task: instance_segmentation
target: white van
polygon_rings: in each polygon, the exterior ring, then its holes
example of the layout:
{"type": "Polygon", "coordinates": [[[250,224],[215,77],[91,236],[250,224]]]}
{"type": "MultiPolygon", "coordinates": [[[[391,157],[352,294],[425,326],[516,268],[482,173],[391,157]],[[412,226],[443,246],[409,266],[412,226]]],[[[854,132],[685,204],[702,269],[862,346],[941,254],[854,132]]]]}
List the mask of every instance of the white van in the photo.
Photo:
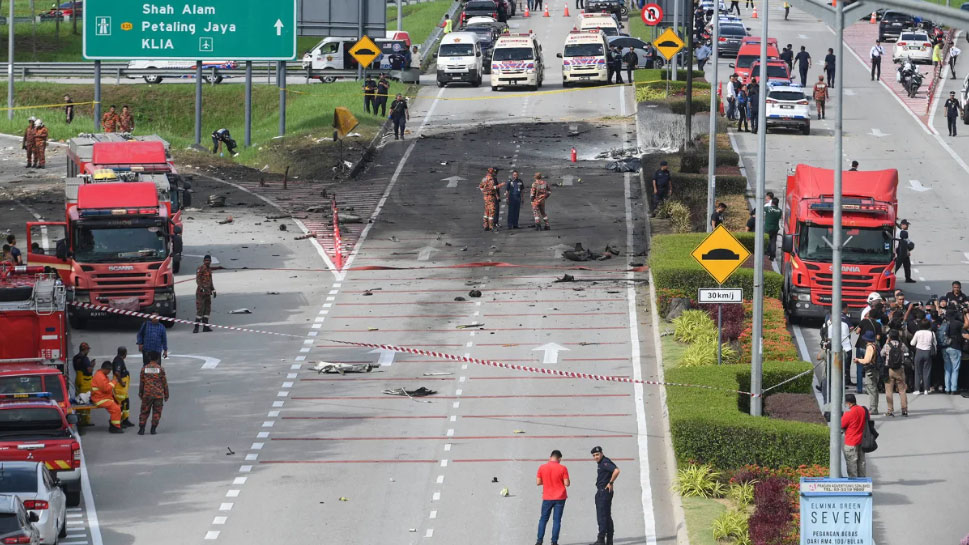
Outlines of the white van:
{"type": "Polygon", "coordinates": [[[578,31],[593,31],[597,29],[601,30],[606,36],[620,36],[620,26],[617,20],[611,15],[607,13],[584,13],[580,15],[578,31]]]}
{"type": "Polygon", "coordinates": [[[564,48],[564,52],[556,55],[563,59],[563,87],[567,87],[574,82],[582,82],[595,81],[608,83],[607,57],[608,47],[605,34],[598,30],[586,32],[580,31],[572,31],[567,36],[564,48]]]}
{"type": "Polygon", "coordinates": [[[492,91],[507,86],[528,86],[536,89],[542,86],[544,75],[544,65],[541,45],[532,33],[521,33],[501,36],[495,44],[492,55],[491,76],[492,91]]]}
{"type": "MultiPolygon", "coordinates": [[[[302,69],[321,73],[312,75],[326,83],[334,81],[337,77],[325,74],[325,70],[334,70],[357,69],[358,63],[348,52],[359,39],[352,37],[327,37],[318,42],[311,50],[304,54],[301,60],[302,69]]],[[[405,69],[410,65],[411,53],[403,39],[396,39],[378,38],[373,41],[380,49],[380,54],[371,66],[372,69],[389,70],[393,69],[390,63],[391,55],[398,52],[405,56],[404,65],[405,69]]]]}
{"type": "MultiPolygon", "coordinates": [[[[150,74],[142,76],[147,83],[152,84],[160,83],[165,77],[188,78],[194,77],[195,61],[187,60],[134,60],[128,62],[128,69],[140,69],[145,70],[156,69],[179,70],[179,73],[166,74],[162,72],[155,74],[150,74]],[[192,73],[182,72],[192,70],[192,73]]],[[[203,79],[206,83],[218,84],[223,80],[223,76],[218,73],[218,69],[235,69],[237,65],[236,61],[218,60],[202,61],[203,79]]]]}
{"type": "Polygon", "coordinates": [[[439,87],[443,87],[450,82],[467,82],[476,88],[481,84],[483,71],[483,54],[478,35],[473,32],[451,32],[443,37],[437,53],[437,83],[439,87]]]}

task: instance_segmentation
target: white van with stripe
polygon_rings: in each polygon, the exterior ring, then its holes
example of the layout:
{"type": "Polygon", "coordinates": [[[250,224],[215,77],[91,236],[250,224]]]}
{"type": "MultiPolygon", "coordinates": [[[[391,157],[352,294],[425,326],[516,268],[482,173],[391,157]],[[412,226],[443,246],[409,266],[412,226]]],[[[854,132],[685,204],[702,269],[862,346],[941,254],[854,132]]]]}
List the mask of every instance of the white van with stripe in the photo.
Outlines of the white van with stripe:
{"type": "Polygon", "coordinates": [[[556,55],[563,59],[562,73],[563,77],[563,86],[567,87],[573,83],[580,82],[608,82],[607,60],[608,46],[605,34],[597,30],[592,31],[572,31],[567,35],[564,47],[564,52],[556,55]]]}
{"type": "Polygon", "coordinates": [[[541,45],[532,33],[520,33],[500,36],[493,49],[491,71],[491,82],[492,90],[497,90],[502,87],[516,87],[525,86],[536,89],[542,86],[544,75],[544,64],[541,45]]]}

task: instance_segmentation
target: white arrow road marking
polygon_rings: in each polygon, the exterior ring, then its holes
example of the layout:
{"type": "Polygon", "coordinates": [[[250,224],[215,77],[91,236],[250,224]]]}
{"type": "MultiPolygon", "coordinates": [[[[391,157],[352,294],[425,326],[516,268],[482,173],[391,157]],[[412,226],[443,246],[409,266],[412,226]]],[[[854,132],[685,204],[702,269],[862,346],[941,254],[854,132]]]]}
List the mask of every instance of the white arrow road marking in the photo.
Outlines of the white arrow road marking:
{"type": "Polygon", "coordinates": [[[449,182],[446,187],[451,188],[457,187],[459,181],[463,181],[467,179],[460,176],[450,176],[441,180],[449,182]]]}
{"type": "Polygon", "coordinates": [[[563,176],[563,186],[572,186],[575,179],[575,177],[571,175],[565,175],[567,176],[563,176]]]}
{"type": "Polygon", "coordinates": [[[439,251],[434,247],[430,246],[426,246],[419,249],[418,256],[418,261],[428,261],[433,252],[439,251]]]}
{"type": "Polygon", "coordinates": [[[809,37],[807,35],[803,34],[798,34],[798,37],[801,39],[808,39],[809,37]]]}
{"type": "Polygon", "coordinates": [[[548,343],[533,349],[533,351],[544,351],[543,364],[554,364],[558,363],[558,352],[563,351],[569,351],[569,349],[554,343],[548,343]]]}
{"type": "Polygon", "coordinates": [[[391,350],[379,349],[375,349],[367,352],[373,354],[380,354],[376,363],[381,366],[392,366],[395,358],[396,352],[391,350]]]}
{"type": "Polygon", "coordinates": [[[274,26],[276,30],[276,34],[277,36],[281,36],[282,30],[284,26],[284,25],[280,19],[277,19],[277,20],[274,25],[274,26]]]}
{"type": "Polygon", "coordinates": [[[560,244],[547,249],[552,250],[555,258],[563,258],[563,252],[574,249],[575,247],[563,244],[560,244]]]}
{"type": "Polygon", "coordinates": [[[966,257],[966,260],[961,263],[968,264],[969,264],[969,252],[964,252],[964,256],[966,257]]]}
{"type": "Polygon", "coordinates": [[[880,130],[876,128],[872,128],[870,134],[873,136],[881,138],[881,137],[885,137],[890,136],[889,134],[885,133],[880,130]]]}
{"type": "Polygon", "coordinates": [[[909,180],[910,187],[913,191],[922,192],[927,191],[932,189],[929,187],[923,186],[919,180],[909,180]]]}
{"type": "Polygon", "coordinates": [[[214,369],[218,366],[221,361],[219,358],[212,357],[199,355],[171,354],[169,354],[169,358],[181,358],[198,359],[203,361],[203,366],[202,364],[201,369],[214,369]]]}

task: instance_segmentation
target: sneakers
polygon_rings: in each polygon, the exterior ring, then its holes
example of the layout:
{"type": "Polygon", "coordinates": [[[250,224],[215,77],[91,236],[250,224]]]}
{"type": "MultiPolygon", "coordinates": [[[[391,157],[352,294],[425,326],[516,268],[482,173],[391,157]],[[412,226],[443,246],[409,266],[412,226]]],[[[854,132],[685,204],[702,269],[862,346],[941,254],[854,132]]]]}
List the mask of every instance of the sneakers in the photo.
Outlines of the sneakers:
{"type": "MultiPolygon", "coordinates": [[[[889,417],[893,417],[895,416],[893,412],[890,411],[885,413],[885,416],[889,417]]],[[[874,412],[873,414],[875,414],[874,412]]]]}

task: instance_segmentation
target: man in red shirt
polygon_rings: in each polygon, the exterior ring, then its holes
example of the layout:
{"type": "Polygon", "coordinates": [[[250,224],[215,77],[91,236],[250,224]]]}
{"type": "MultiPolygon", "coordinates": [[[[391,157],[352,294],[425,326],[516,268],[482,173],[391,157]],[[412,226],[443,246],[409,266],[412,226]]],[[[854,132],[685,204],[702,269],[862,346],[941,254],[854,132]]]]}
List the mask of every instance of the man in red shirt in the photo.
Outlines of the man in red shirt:
{"type": "Polygon", "coordinates": [[[855,394],[845,394],[845,403],[848,409],[842,416],[841,425],[845,433],[843,451],[847,465],[847,473],[849,478],[866,477],[866,469],[865,454],[861,447],[864,426],[868,424],[868,411],[863,407],[857,405],[855,394]]]}
{"type": "Polygon", "coordinates": [[[567,497],[566,487],[571,486],[567,468],[560,463],[563,454],[558,450],[553,450],[550,455],[549,462],[539,467],[536,478],[536,486],[543,486],[541,516],[539,521],[536,545],[542,545],[548,520],[551,514],[553,521],[551,544],[557,545],[560,531],[562,514],[567,497]]]}

